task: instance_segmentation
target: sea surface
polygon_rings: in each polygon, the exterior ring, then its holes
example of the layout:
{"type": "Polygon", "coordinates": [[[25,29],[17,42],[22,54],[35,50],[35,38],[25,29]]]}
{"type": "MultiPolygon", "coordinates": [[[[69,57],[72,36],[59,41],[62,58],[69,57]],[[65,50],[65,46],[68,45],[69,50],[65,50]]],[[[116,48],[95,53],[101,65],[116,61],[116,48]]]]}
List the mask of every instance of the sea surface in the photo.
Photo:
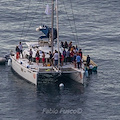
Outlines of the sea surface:
{"type": "MultiPolygon", "coordinates": [[[[63,0],[58,2],[59,6],[59,27],[60,41],[73,41],[73,43],[78,45],[82,50],[85,55],[90,55],[91,59],[97,63],[98,67],[98,72],[93,74],[88,77],[84,77],[85,85],[83,86],[67,78],[62,78],[56,82],[41,83],[38,87],[31,84],[26,81],[22,78],[15,74],[7,64],[4,66],[0,66],[0,120],[120,120],[120,55],[120,0],[63,0]],[[60,90],[59,86],[60,82],[64,84],[64,88],[60,90]]],[[[7,54],[12,50],[14,51],[16,46],[21,41],[25,49],[25,41],[37,41],[41,33],[34,31],[39,26],[45,24],[49,26],[51,20],[50,15],[47,16],[44,11],[47,4],[51,5],[49,0],[0,0],[0,56],[2,57],[7,54]]]]}

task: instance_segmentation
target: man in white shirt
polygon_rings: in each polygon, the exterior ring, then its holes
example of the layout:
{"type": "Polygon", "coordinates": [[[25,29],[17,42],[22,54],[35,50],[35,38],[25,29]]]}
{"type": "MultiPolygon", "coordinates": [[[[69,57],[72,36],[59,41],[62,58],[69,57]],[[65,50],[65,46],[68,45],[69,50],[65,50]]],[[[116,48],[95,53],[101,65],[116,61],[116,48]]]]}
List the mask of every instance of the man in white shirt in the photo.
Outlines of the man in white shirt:
{"type": "Polygon", "coordinates": [[[55,66],[59,65],[58,64],[58,53],[56,49],[53,57],[55,62],[55,66]]]}

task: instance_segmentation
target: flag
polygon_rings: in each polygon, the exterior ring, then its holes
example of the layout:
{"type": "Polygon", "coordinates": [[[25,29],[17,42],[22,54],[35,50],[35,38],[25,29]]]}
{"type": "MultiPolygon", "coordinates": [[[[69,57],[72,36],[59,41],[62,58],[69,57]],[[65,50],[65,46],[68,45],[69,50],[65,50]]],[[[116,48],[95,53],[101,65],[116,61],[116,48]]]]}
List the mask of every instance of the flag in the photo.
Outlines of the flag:
{"type": "Polygon", "coordinates": [[[49,5],[47,5],[45,11],[46,14],[49,15],[51,14],[51,11],[49,5]]]}

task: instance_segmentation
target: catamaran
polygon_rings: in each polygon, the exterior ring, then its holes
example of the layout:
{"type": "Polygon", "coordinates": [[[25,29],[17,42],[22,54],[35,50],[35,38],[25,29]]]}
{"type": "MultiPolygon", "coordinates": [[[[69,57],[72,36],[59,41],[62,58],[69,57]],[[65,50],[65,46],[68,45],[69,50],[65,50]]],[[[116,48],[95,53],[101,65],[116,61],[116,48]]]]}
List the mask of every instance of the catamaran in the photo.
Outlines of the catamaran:
{"type": "MultiPolygon", "coordinates": [[[[59,36],[58,17],[58,5],[57,0],[56,1],[55,9],[54,9],[54,0],[52,0],[52,18],[51,27],[49,27],[45,25],[43,25],[37,28],[36,31],[40,31],[40,32],[44,33],[45,36],[41,36],[38,41],[34,42],[26,42],[27,48],[23,51],[22,55],[23,55],[22,57],[18,57],[16,53],[12,53],[10,56],[10,60],[11,64],[12,69],[22,77],[28,81],[36,85],[38,85],[41,81],[44,82],[49,81],[57,79],[62,76],[68,77],[82,84],[84,84],[83,78],[84,72],[84,64],[83,62],[80,69],[79,69],[70,61],[64,62],[63,65],[61,65],[60,60],[60,53],[62,53],[64,49],[65,49],[67,52],[68,48],[63,48],[60,44],[59,40],[59,36]],[[55,65],[54,60],[52,65],[50,62],[50,58],[49,51],[53,52],[51,53],[53,54],[55,50],[58,51],[58,62],[56,66],[55,65]],[[40,57],[39,63],[38,64],[34,61],[36,61],[36,52],[39,51],[40,57]],[[54,11],[55,10],[56,10],[56,18],[57,18],[56,22],[57,28],[54,28],[54,11]],[[43,65],[42,60],[42,52],[44,52],[45,56],[45,65],[43,65]],[[29,59],[30,53],[30,48],[32,51],[32,61],[30,64],[28,57],[29,59]]],[[[47,9],[46,12],[49,12],[48,7],[47,5],[47,9]]],[[[83,61],[87,60],[85,59],[87,58],[83,57],[83,61]]],[[[94,68],[95,67],[98,65],[94,64],[94,68]]]]}

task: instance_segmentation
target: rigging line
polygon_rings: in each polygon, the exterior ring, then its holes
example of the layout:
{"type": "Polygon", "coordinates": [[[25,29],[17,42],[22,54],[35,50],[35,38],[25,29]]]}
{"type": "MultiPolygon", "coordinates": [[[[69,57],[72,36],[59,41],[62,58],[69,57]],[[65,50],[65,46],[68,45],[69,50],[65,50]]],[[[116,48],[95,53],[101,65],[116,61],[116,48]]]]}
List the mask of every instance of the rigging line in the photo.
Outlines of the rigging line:
{"type": "MultiPolygon", "coordinates": [[[[31,0],[29,0],[29,3],[27,11],[25,18],[25,21],[27,20],[28,11],[30,6],[31,0]]],[[[25,24],[25,23],[24,21],[23,29],[21,35],[20,40],[20,42],[23,35],[25,24]]]]}
{"type": "MultiPolygon", "coordinates": [[[[26,33],[25,38],[25,40],[27,36],[31,26],[33,22],[34,18],[33,18],[31,23],[30,24],[26,33]]],[[[35,11],[36,12],[38,9],[39,5],[38,5],[35,11]]],[[[38,1],[39,3],[41,2],[39,1],[38,1]]],[[[33,14],[35,15],[37,14],[33,14]]],[[[42,16],[42,18],[43,18],[43,17],[42,16]]]]}
{"type": "MultiPolygon", "coordinates": [[[[68,17],[67,9],[66,9],[64,0],[63,0],[63,4],[66,12],[69,23],[72,33],[75,33],[74,32],[72,28],[72,24],[71,26],[69,15],[68,17]]],[[[74,38],[75,40],[75,35],[73,34],[74,38]]]]}
{"type": "Polygon", "coordinates": [[[75,28],[76,38],[76,42],[78,42],[78,39],[76,26],[74,14],[73,9],[72,1],[70,0],[71,6],[73,17],[74,24],[75,28]]]}
{"type": "MultiPolygon", "coordinates": [[[[29,26],[28,30],[27,30],[25,39],[26,39],[29,29],[31,26],[33,22],[34,18],[33,17],[32,21],[29,26]]],[[[39,2],[37,7],[35,11],[36,12],[38,10],[39,4],[41,1],[37,1],[39,2]]],[[[41,21],[43,21],[43,15],[41,15],[41,21]]],[[[44,9],[45,4],[45,0],[44,2],[43,5],[44,3],[43,7],[44,9]]],[[[47,3],[48,3],[48,2],[47,1],[47,3]]],[[[48,18],[48,20],[49,20],[49,19],[48,18]]]]}

